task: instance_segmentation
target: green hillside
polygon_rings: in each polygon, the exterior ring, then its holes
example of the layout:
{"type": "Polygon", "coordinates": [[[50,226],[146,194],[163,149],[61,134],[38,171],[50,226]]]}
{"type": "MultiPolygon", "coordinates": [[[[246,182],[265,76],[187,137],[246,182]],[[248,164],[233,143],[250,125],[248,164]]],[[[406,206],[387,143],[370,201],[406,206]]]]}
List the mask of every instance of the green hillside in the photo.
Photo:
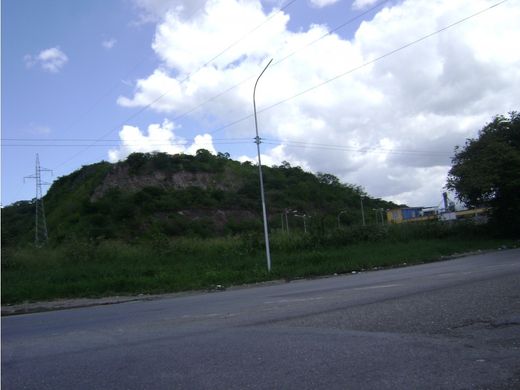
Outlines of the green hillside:
{"type": "MultiPolygon", "coordinates": [[[[258,168],[249,162],[241,163],[230,159],[228,154],[213,155],[200,149],[196,156],[159,153],[148,154],[134,153],[124,161],[114,164],[102,162],[86,166],[55,181],[44,198],[50,242],[57,244],[72,237],[92,240],[119,239],[129,242],[151,238],[159,234],[170,237],[185,236],[205,237],[235,235],[261,230],[261,207],[259,193],[258,168]]],[[[396,207],[392,203],[368,197],[359,186],[341,183],[335,176],[328,174],[313,174],[285,163],[277,167],[264,167],[264,179],[270,229],[282,229],[282,216],[286,211],[290,230],[303,230],[303,215],[308,231],[318,233],[337,228],[339,211],[347,210],[339,215],[342,226],[361,224],[360,196],[363,196],[367,223],[376,223],[375,209],[396,207]]],[[[34,205],[30,202],[22,201],[2,209],[2,240],[4,246],[16,246],[31,243],[34,236],[34,205]]]]}

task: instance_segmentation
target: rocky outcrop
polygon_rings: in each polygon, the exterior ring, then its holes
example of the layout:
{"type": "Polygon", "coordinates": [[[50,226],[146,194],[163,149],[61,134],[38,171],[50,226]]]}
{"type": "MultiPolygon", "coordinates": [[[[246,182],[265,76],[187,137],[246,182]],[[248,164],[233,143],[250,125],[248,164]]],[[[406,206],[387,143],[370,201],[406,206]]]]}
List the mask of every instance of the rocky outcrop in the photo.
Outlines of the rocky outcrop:
{"type": "Polygon", "coordinates": [[[145,174],[131,174],[127,165],[115,165],[113,169],[108,173],[101,184],[94,191],[90,199],[91,201],[95,201],[103,197],[109,190],[117,188],[129,192],[137,192],[146,187],[158,187],[164,189],[183,189],[191,187],[198,187],[202,189],[215,189],[227,191],[236,191],[240,186],[239,182],[230,171],[225,171],[219,174],[204,172],[191,172],[183,171],[170,173],[163,171],[155,171],[145,174]]]}

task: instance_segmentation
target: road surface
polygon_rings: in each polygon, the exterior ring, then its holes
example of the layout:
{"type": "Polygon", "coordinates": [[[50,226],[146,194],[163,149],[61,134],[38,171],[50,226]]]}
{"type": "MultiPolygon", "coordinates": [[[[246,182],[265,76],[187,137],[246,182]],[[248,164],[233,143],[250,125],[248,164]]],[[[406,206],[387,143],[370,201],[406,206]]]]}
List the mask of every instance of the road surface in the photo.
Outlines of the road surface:
{"type": "Polygon", "coordinates": [[[321,389],[520,389],[520,249],[514,249],[428,264],[319,279],[154,300],[4,317],[2,321],[2,389],[321,389]]]}

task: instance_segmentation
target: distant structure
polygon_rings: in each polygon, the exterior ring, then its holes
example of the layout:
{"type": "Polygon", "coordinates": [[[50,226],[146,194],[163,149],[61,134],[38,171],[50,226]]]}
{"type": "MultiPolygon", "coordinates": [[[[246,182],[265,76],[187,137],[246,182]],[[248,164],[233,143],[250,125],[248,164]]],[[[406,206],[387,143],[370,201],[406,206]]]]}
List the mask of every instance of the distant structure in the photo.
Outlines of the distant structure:
{"type": "Polygon", "coordinates": [[[41,175],[42,172],[53,172],[49,169],[43,168],[40,167],[39,156],[37,153],[36,155],[35,175],[25,176],[24,179],[35,179],[36,185],[35,208],[35,246],[40,247],[44,245],[48,240],[48,234],[45,213],[43,199],[42,185],[47,185],[50,183],[42,182],[41,175]]]}
{"type": "Polygon", "coordinates": [[[449,199],[446,192],[443,192],[443,198],[444,208],[434,207],[418,207],[391,209],[387,211],[387,222],[396,224],[434,220],[445,221],[449,221],[461,219],[467,219],[471,218],[479,222],[485,222],[487,219],[488,208],[481,208],[455,211],[455,203],[449,199]]]}

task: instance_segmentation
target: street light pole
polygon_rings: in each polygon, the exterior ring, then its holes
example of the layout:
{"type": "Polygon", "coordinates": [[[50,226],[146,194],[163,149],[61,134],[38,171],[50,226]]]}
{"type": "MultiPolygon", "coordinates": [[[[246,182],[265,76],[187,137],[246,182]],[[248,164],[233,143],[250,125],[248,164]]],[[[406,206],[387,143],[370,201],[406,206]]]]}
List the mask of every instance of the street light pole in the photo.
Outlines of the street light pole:
{"type": "Polygon", "coordinates": [[[271,262],[269,242],[268,228],[266,207],[265,200],[263,179],[261,159],[260,150],[260,146],[261,140],[259,136],[257,119],[256,104],[255,98],[257,85],[260,78],[271,63],[274,59],[271,59],[262,71],[255,82],[253,94],[254,115],[255,127],[256,133],[255,142],[257,146],[258,159],[258,163],[260,182],[261,195],[262,205],[263,218],[265,241],[266,248],[267,268],[269,273],[271,270],[271,262]]]}

